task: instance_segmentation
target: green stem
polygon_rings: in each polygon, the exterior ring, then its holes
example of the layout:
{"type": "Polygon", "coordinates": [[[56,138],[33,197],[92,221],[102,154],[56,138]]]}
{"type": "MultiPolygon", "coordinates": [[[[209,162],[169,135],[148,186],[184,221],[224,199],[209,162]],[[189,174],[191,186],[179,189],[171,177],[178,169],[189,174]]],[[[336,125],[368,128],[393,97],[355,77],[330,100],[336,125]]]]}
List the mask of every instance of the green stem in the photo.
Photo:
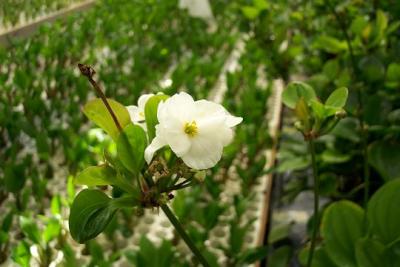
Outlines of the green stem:
{"type": "Polygon", "coordinates": [[[312,263],[316,242],[319,224],[319,216],[318,212],[319,204],[319,181],[317,169],[315,147],[314,141],[315,140],[311,139],[307,142],[309,142],[309,148],[312,160],[313,177],[314,181],[314,211],[313,230],[310,249],[307,263],[307,267],[310,267],[312,263]]]}
{"type": "MultiPolygon", "coordinates": [[[[209,263],[207,261],[187,234],[182,225],[176,217],[168,206],[169,205],[163,204],[161,208],[168,218],[180,236],[185,242],[190,249],[201,264],[205,267],[210,267],[209,263]]],[[[155,185],[154,182],[150,176],[145,176],[145,179],[148,185],[151,187],[155,185]]]]}
{"type": "Polygon", "coordinates": [[[161,208],[164,212],[170,221],[173,225],[180,236],[191,250],[200,263],[205,267],[209,267],[210,266],[206,259],[204,257],[190,238],[179,221],[175,216],[168,206],[164,204],[160,206],[162,207],[161,208]]]}
{"type": "MultiPolygon", "coordinates": [[[[368,146],[367,139],[368,137],[363,117],[363,104],[361,92],[360,88],[357,88],[357,97],[358,107],[357,118],[359,122],[360,128],[361,138],[361,142],[363,158],[363,169],[364,183],[365,185],[364,190],[364,194],[363,205],[365,210],[367,209],[367,205],[369,198],[370,176],[369,166],[368,159],[368,146]]],[[[347,31],[348,26],[346,24],[343,18],[336,12],[335,8],[331,5],[330,0],[326,0],[326,3],[334,16],[342,32],[347,44],[349,49],[349,53],[354,76],[357,77],[358,75],[358,71],[357,64],[352,45],[350,37],[347,31]]],[[[366,218],[364,218],[364,222],[366,225],[366,218]]]]}

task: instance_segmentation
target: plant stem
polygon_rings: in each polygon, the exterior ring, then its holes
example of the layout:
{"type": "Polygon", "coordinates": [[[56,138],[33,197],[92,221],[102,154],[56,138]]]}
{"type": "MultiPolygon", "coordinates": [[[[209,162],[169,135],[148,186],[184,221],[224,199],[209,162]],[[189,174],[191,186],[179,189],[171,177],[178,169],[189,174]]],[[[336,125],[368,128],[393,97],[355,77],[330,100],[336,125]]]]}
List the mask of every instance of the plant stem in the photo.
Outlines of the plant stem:
{"type": "MultiPolygon", "coordinates": [[[[201,264],[205,267],[210,267],[210,266],[207,261],[187,234],[182,225],[173,213],[170,208],[165,204],[161,204],[161,208],[168,218],[180,236],[185,242],[190,249],[201,264]]],[[[150,176],[145,176],[146,183],[151,187],[154,186],[154,182],[150,176]]]]}
{"type": "Polygon", "coordinates": [[[103,102],[111,116],[116,126],[120,132],[122,132],[122,128],[116,116],[107,100],[107,99],[100,87],[93,78],[93,76],[96,72],[93,68],[87,65],[81,64],[79,62],[78,66],[83,76],[87,77],[87,78],[103,102]]]}
{"type": "Polygon", "coordinates": [[[200,263],[205,267],[210,267],[209,263],[207,261],[204,257],[190,238],[179,221],[175,216],[169,207],[165,204],[164,204],[160,206],[162,207],[161,208],[168,218],[180,236],[191,250],[200,263]]]}
{"type": "Polygon", "coordinates": [[[312,161],[312,165],[314,184],[314,211],[313,230],[310,249],[307,263],[307,267],[310,267],[312,263],[315,247],[317,235],[319,224],[319,216],[318,212],[319,204],[319,180],[317,170],[315,147],[314,141],[312,138],[308,141],[309,145],[309,150],[311,155],[312,161]]]}
{"type": "MultiPolygon", "coordinates": [[[[363,204],[365,211],[367,208],[367,204],[369,199],[370,177],[370,173],[368,164],[368,146],[367,139],[368,137],[363,117],[363,105],[361,92],[360,88],[357,88],[357,97],[358,107],[357,118],[360,126],[361,140],[362,151],[363,159],[363,168],[364,184],[365,184],[364,191],[364,195],[363,204]]],[[[347,26],[343,18],[336,12],[335,8],[331,5],[330,0],[325,1],[331,11],[340,27],[349,49],[349,53],[354,76],[357,78],[358,74],[358,70],[356,61],[350,37],[347,31],[347,26]]],[[[366,218],[364,222],[366,224],[366,218]]]]}

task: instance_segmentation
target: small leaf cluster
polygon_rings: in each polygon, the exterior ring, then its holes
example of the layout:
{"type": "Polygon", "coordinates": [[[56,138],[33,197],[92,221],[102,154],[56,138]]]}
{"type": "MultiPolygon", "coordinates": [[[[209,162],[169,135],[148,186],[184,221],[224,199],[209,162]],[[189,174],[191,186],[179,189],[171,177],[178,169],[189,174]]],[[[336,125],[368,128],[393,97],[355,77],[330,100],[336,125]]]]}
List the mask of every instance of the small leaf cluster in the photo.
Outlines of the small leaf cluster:
{"type": "Polygon", "coordinates": [[[347,88],[339,88],[332,92],[325,102],[324,104],[318,99],[314,90],[310,85],[302,82],[291,82],[284,91],[282,97],[283,103],[288,107],[294,110],[297,120],[295,123],[295,127],[301,132],[306,140],[313,139],[326,134],[330,132],[336,125],[346,114],[343,108],[347,102],[348,92],[347,88]]]}

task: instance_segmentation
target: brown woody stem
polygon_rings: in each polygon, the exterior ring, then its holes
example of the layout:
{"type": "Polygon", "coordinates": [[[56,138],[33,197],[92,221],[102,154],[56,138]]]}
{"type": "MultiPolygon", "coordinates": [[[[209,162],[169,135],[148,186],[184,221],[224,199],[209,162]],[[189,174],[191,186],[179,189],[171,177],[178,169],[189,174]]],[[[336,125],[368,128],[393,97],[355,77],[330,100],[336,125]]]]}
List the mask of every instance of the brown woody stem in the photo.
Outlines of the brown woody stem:
{"type": "Polygon", "coordinates": [[[110,114],[116,126],[120,132],[122,132],[122,128],[116,116],[107,100],[106,96],[105,95],[98,84],[97,83],[93,78],[93,75],[96,73],[94,69],[90,66],[79,63],[78,66],[81,72],[81,74],[85,76],[89,81],[103,102],[110,114]]]}

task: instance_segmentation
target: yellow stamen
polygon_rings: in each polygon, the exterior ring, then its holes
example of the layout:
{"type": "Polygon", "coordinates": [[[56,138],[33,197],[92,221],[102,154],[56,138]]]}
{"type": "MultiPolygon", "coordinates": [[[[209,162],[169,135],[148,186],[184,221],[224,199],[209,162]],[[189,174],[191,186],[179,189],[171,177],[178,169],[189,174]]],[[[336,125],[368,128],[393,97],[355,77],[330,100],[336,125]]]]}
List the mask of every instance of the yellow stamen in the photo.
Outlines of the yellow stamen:
{"type": "Polygon", "coordinates": [[[198,129],[197,125],[195,121],[193,121],[190,123],[186,122],[184,126],[184,132],[191,137],[193,137],[198,133],[198,129]]]}

